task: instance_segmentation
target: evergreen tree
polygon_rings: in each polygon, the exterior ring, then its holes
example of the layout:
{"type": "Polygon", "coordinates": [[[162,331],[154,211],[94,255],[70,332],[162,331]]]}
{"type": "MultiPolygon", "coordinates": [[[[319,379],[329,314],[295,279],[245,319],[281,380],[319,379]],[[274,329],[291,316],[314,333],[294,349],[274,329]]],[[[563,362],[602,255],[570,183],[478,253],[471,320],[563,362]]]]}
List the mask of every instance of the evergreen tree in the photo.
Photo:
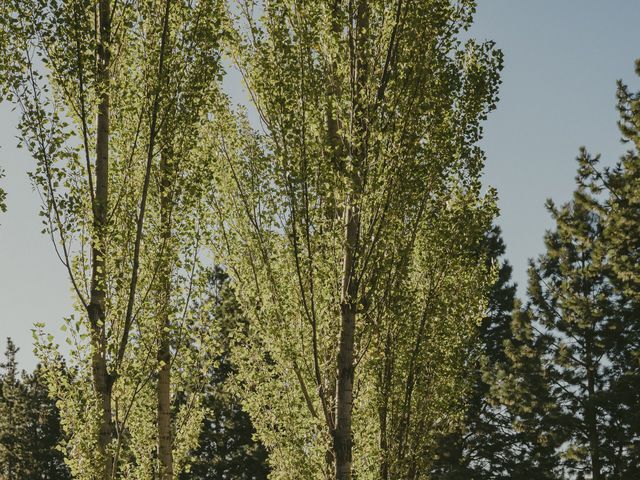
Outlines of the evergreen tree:
{"type": "Polygon", "coordinates": [[[473,369],[473,386],[469,394],[467,410],[463,429],[442,439],[438,455],[439,459],[432,472],[434,478],[448,480],[474,478],[501,478],[498,473],[503,470],[494,466],[501,453],[511,446],[505,433],[509,426],[506,415],[491,404],[489,396],[490,388],[485,373],[496,365],[505,363],[504,341],[511,338],[510,322],[515,299],[515,285],[511,281],[512,266],[502,258],[505,252],[505,246],[499,226],[494,226],[486,235],[484,248],[486,252],[488,265],[496,264],[498,268],[497,278],[491,289],[487,314],[478,328],[477,339],[470,354],[471,362],[469,368],[473,369]],[[493,471],[493,477],[487,476],[486,469],[493,471]]]}
{"type": "Polygon", "coordinates": [[[496,479],[519,479],[550,480],[558,478],[556,472],[558,465],[557,450],[565,440],[557,426],[557,419],[560,413],[553,400],[549,373],[543,359],[547,338],[539,336],[531,311],[516,301],[510,326],[511,338],[504,343],[505,362],[495,366],[493,371],[487,374],[491,388],[489,396],[494,407],[502,413],[505,430],[498,430],[503,436],[502,451],[496,451],[486,464],[491,466],[485,470],[483,478],[496,479]]]}
{"type": "Polygon", "coordinates": [[[3,371],[0,379],[1,383],[0,398],[0,470],[2,477],[8,480],[23,478],[26,473],[26,463],[28,459],[28,451],[23,441],[26,433],[25,427],[28,416],[24,402],[25,395],[24,388],[20,381],[17,364],[16,356],[18,349],[12,341],[8,339],[5,353],[6,361],[0,365],[3,371]]]}
{"type": "Polygon", "coordinates": [[[617,456],[623,441],[619,427],[618,399],[613,388],[620,379],[623,366],[619,364],[620,357],[617,353],[621,345],[627,343],[623,314],[620,309],[620,298],[615,292],[610,281],[603,230],[606,219],[606,210],[594,192],[594,159],[583,150],[579,157],[578,186],[570,202],[560,207],[548,201],[548,208],[557,226],[545,236],[546,253],[531,265],[529,289],[530,304],[526,310],[532,318],[531,324],[542,347],[541,358],[549,377],[553,399],[558,413],[556,425],[566,441],[561,450],[561,470],[566,475],[590,475],[595,480],[606,478],[620,478],[617,456]]]}
{"type": "Polygon", "coordinates": [[[50,397],[42,368],[38,365],[32,373],[24,375],[22,380],[25,392],[28,415],[26,428],[28,432],[26,439],[29,452],[30,478],[38,479],[63,480],[71,478],[70,472],[64,462],[63,452],[56,447],[64,438],[60,423],[59,412],[55,401],[50,397]]]}
{"type": "Polygon", "coordinates": [[[266,480],[269,470],[267,463],[267,453],[263,445],[254,438],[255,432],[248,414],[242,410],[239,398],[233,390],[232,382],[235,369],[231,357],[234,339],[234,332],[246,326],[246,319],[241,315],[240,308],[226,274],[219,267],[211,272],[210,281],[210,298],[201,308],[210,317],[208,323],[216,326],[219,345],[219,352],[209,371],[204,389],[203,403],[206,409],[202,430],[199,437],[199,446],[192,455],[192,462],[189,472],[182,474],[181,478],[185,480],[231,479],[236,480],[266,480]]]}
{"type": "Polygon", "coordinates": [[[536,346],[527,314],[516,308],[515,285],[511,280],[512,267],[503,258],[505,246],[497,226],[486,235],[485,245],[488,263],[498,264],[498,274],[490,295],[487,315],[479,326],[477,342],[471,352],[474,384],[468,400],[469,404],[463,430],[445,438],[440,446],[439,459],[432,476],[437,479],[458,480],[468,479],[481,480],[486,479],[551,478],[554,448],[545,441],[540,426],[545,413],[543,404],[531,396],[534,391],[540,399],[547,393],[542,367],[536,360],[536,346]]]}
{"type": "Polygon", "coordinates": [[[63,453],[55,447],[63,440],[58,411],[54,401],[49,397],[48,390],[39,365],[31,375],[23,372],[19,375],[16,360],[17,346],[8,338],[6,353],[6,361],[1,365],[2,371],[0,378],[0,478],[8,480],[38,479],[47,480],[65,480],[71,478],[63,459],[63,453]]]}
{"type": "MultiPolygon", "coordinates": [[[[614,472],[617,478],[640,478],[640,155],[640,93],[630,91],[626,85],[619,81],[617,94],[620,117],[619,125],[623,142],[631,146],[613,169],[605,169],[603,174],[598,173],[596,163],[597,159],[588,165],[595,178],[594,182],[599,190],[605,190],[608,194],[604,232],[611,280],[618,299],[618,310],[621,317],[621,333],[615,345],[613,366],[616,370],[616,381],[611,388],[615,394],[609,406],[616,420],[617,436],[614,472]]],[[[636,73],[640,76],[640,59],[636,63],[636,73]]]]}

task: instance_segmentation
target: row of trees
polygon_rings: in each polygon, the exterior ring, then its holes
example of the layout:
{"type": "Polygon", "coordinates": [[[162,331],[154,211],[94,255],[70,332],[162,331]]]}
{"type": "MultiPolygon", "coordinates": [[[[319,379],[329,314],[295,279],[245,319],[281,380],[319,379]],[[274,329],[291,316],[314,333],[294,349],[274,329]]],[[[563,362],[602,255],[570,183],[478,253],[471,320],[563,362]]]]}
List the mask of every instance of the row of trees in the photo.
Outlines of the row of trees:
{"type": "MultiPolygon", "coordinates": [[[[541,479],[582,478],[634,479],[640,472],[640,419],[637,414],[640,371],[638,360],[637,306],[634,265],[626,260],[638,250],[633,236],[639,220],[635,205],[637,175],[628,167],[638,159],[632,152],[613,170],[599,172],[596,160],[583,151],[579,158],[578,187],[571,201],[559,208],[548,204],[557,226],[546,235],[547,252],[531,265],[527,305],[516,301],[515,286],[510,280],[511,268],[502,258],[505,248],[496,227],[485,236],[489,263],[499,264],[497,279],[490,293],[488,314],[482,322],[469,352],[469,367],[474,382],[469,392],[464,421],[460,429],[440,437],[431,460],[430,479],[541,479]],[[621,281],[616,272],[627,272],[621,281]]],[[[204,306],[212,324],[220,325],[219,336],[224,346],[209,374],[203,402],[207,410],[197,449],[192,454],[191,464],[180,478],[201,479],[212,478],[263,479],[269,472],[266,449],[252,438],[254,427],[229,385],[237,371],[232,362],[232,331],[248,327],[225,274],[220,269],[210,273],[209,298],[204,306]]],[[[31,374],[19,377],[15,360],[16,347],[9,340],[1,380],[0,411],[4,420],[0,426],[0,462],[4,478],[71,478],[57,445],[64,440],[55,403],[50,399],[40,366],[31,374]]],[[[630,97],[620,90],[621,98],[628,103],[630,97]]]]}
{"type": "MultiPolygon", "coordinates": [[[[640,100],[621,85],[619,90],[622,134],[636,145],[615,169],[601,170],[589,155],[582,153],[575,198],[563,207],[548,206],[558,226],[546,236],[547,253],[532,265],[527,304],[516,302],[498,230],[490,229],[496,213],[494,192],[482,193],[481,123],[496,104],[502,58],[491,42],[460,41],[476,10],[473,0],[241,1],[229,4],[223,0],[7,0],[0,4],[0,92],[21,111],[20,139],[35,161],[31,179],[42,199],[43,226],[69,276],[77,310],[65,323],[69,355],[64,356],[42,324],[36,327],[37,380],[56,401],[40,399],[61,428],[54,457],[65,474],[80,479],[265,478],[283,479],[564,478],[591,473],[592,479],[637,477],[639,429],[638,301],[640,100]],[[221,80],[231,68],[242,78],[258,121],[230,101],[221,80]]],[[[30,375],[19,381],[14,364],[3,376],[3,407],[17,412],[19,390],[26,400],[30,375]]],[[[6,453],[14,455],[15,429],[25,425],[11,413],[6,453]]]]}
{"type": "MultiPolygon", "coordinates": [[[[429,478],[448,480],[586,478],[635,479],[640,472],[640,387],[638,319],[636,260],[628,261],[638,248],[634,230],[639,224],[635,183],[639,176],[632,170],[638,158],[633,150],[612,170],[599,171],[598,160],[581,151],[576,188],[572,200],[561,207],[547,204],[557,226],[545,235],[546,253],[531,264],[527,303],[523,306],[516,298],[510,265],[503,259],[505,247],[497,227],[486,234],[485,243],[489,264],[500,265],[489,298],[488,311],[467,354],[473,383],[466,397],[466,413],[460,428],[438,438],[430,460],[429,478]]],[[[179,478],[200,479],[216,478],[264,479],[269,471],[266,448],[253,438],[254,429],[231,386],[238,372],[233,363],[233,332],[249,328],[226,275],[219,268],[209,273],[209,298],[201,307],[220,328],[218,332],[223,347],[209,373],[203,400],[206,411],[197,449],[192,454],[190,466],[179,478]]],[[[58,445],[64,440],[57,409],[48,394],[41,367],[19,377],[15,360],[16,347],[9,341],[0,381],[0,410],[3,420],[0,426],[0,473],[6,478],[71,478],[58,445]]],[[[633,100],[622,85],[619,91],[623,114],[633,100]]],[[[638,118],[627,117],[623,127],[629,132],[638,130],[638,118]]],[[[637,142],[637,134],[625,133],[637,142]]]]}
{"type": "Polygon", "coordinates": [[[228,334],[234,342],[234,387],[268,451],[272,478],[391,478],[417,478],[426,476],[437,436],[453,429],[464,412],[466,350],[484,310],[491,277],[480,243],[495,214],[494,193],[482,196],[479,178],[485,156],[476,144],[482,134],[480,123],[495,104],[502,55],[489,43],[461,42],[458,34],[469,26],[476,5],[470,0],[319,2],[197,0],[128,1],[108,0],[7,0],[1,4],[3,94],[21,111],[20,138],[36,162],[31,176],[43,202],[43,223],[70,278],[78,309],[65,325],[71,352],[65,360],[42,324],[38,326],[36,348],[50,392],[57,400],[65,436],[62,445],[72,477],[87,479],[136,478],[172,479],[188,468],[206,412],[206,381],[224,346],[222,327],[207,314],[210,256],[231,274],[246,323],[228,334]],[[222,90],[223,53],[244,81],[261,124],[252,126],[222,90]]]}
{"type": "MultiPolygon", "coordinates": [[[[267,453],[263,445],[254,439],[255,432],[249,417],[242,409],[239,399],[230,389],[230,377],[235,369],[230,360],[230,345],[227,334],[237,322],[244,322],[240,316],[239,307],[228,284],[228,278],[221,270],[215,270],[210,275],[210,302],[207,310],[211,322],[219,323],[225,343],[216,360],[216,365],[211,371],[206,383],[202,401],[205,411],[197,448],[192,452],[188,470],[182,473],[179,478],[186,480],[209,480],[226,478],[241,480],[265,480],[269,471],[267,463],[267,453]]],[[[37,366],[32,373],[20,372],[16,360],[17,346],[8,338],[4,362],[0,364],[0,478],[9,480],[20,479],[64,480],[73,478],[64,461],[64,450],[60,448],[68,438],[61,426],[59,412],[55,400],[51,398],[42,366],[37,366]]]]}

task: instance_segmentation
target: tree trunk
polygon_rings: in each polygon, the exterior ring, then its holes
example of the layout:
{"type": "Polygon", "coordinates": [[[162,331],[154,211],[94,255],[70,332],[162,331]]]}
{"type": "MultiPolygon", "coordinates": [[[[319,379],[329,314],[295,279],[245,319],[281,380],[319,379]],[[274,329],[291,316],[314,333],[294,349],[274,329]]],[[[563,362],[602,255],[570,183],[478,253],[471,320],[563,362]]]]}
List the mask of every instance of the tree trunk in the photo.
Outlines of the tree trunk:
{"type": "Polygon", "coordinates": [[[596,409],[593,403],[595,399],[595,375],[594,368],[589,358],[587,366],[587,375],[588,403],[585,412],[585,416],[589,437],[589,446],[591,458],[592,480],[602,480],[600,455],[600,451],[596,409]]]}
{"type": "Polygon", "coordinates": [[[352,467],[352,415],[354,368],[354,345],[356,314],[357,283],[354,277],[355,263],[355,252],[359,234],[360,220],[358,207],[349,199],[345,208],[345,250],[343,263],[341,303],[341,325],[337,375],[337,403],[336,426],[334,434],[335,466],[336,480],[350,480],[352,467]]]}
{"type": "Polygon", "coordinates": [[[161,203],[160,210],[163,250],[160,258],[161,264],[159,269],[160,277],[159,347],[157,358],[160,368],[158,380],[157,397],[158,458],[160,463],[159,480],[173,480],[173,462],[172,451],[173,443],[171,427],[171,394],[170,385],[171,377],[170,327],[171,264],[170,266],[171,253],[170,240],[172,224],[171,219],[171,206],[172,198],[170,194],[171,182],[171,161],[170,154],[165,151],[161,154],[160,175],[161,173],[160,187],[161,203]]]}
{"type": "Polygon", "coordinates": [[[352,101],[354,136],[351,140],[351,159],[354,163],[350,175],[350,190],[347,194],[344,211],[344,220],[345,224],[341,298],[341,317],[340,340],[337,363],[336,414],[336,426],[334,434],[334,440],[336,480],[352,480],[352,424],[355,335],[359,288],[359,280],[356,266],[359,246],[360,226],[361,220],[359,202],[362,197],[362,171],[365,167],[367,154],[368,128],[363,95],[368,81],[368,69],[366,39],[368,33],[369,13],[368,0],[361,0],[357,7],[356,30],[357,47],[353,53],[356,67],[356,93],[352,101]]]}
{"type": "Polygon", "coordinates": [[[170,363],[169,332],[167,331],[169,327],[169,317],[168,313],[163,313],[162,330],[158,354],[158,359],[160,366],[157,395],[157,415],[158,437],[158,455],[160,463],[160,480],[173,480],[173,462],[172,451],[173,443],[171,427],[170,370],[171,368],[170,363]]]}
{"type": "Polygon", "coordinates": [[[109,69],[110,63],[110,53],[109,49],[111,25],[111,9],[110,0],[100,0],[98,4],[99,36],[96,61],[97,71],[96,86],[99,97],[97,116],[96,143],[96,187],[93,214],[95,232],[92,241],[92,274],[90,300],[87,308],[91,329],[92,355],[92,370],[94,386],[100,405],[101,412],[98,448],[102,463],[99,468],[99,478],[109,479],[114,468],[112,456],[107,450],[113,436],[112,423],[111,394],[113,381],[107,370],[105,325],[106,317],[105,295],[106,273],[105,257],[106,253],[106,232],[108,201],[109,139],[109,118],[110,101],[109,97],[110,77],[109,69]]]}

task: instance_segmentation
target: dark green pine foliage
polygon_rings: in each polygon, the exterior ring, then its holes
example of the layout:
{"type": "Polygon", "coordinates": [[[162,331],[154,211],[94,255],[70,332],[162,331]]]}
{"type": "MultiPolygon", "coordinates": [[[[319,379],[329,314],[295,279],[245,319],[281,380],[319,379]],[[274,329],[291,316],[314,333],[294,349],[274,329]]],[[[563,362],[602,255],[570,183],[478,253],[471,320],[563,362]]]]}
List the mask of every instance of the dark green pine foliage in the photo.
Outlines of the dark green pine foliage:
{"type": "Polygon", "coordinates": [[[520,302],[516,301],[510,325],[510,338],[504,343],[505,361],[494,366],[493,371],[487,371],[485,376],[491,385],[490,401],[496,409],[500,409],[508,425],[502,432],[505,437],[506,448],[498,453],[489,463],[495,468],[500,467],[501,476],[494,475],[493,470],[485,477],[490,479],[499,478],[523,480],[550,480],[559,478],[556,474],[558,466],[557,450],[564,440],[556,425],[560,412],[553,399],[550,375],[543,358],[543,354],[548,344],[548,338],[539,335],[531,310],[522,306],[520,302]]]}
{"type": "Polygon", "coordinates": [[[556,439],[544,426],[551,419],[549,415],[550,391],[540,355],[540,344],[533,331],[527,312],[521,312],[515,296],[516,285],[511,281],[512,268],[504,258],[505,245],[496,226],[486,237],[488,261],[499,266],[498,277],[490,293],[488,313],[479,328],[477,350],[470,355],[475,359],[474,384],[469,401],[464,430],[443,440],[438,461],[432,475],[435,480],[463,480],[554,479],[556,439]]]}
{"type": "Polygon", "coordinates": [[[542,357],[551,386],[551,391],[557,411],[556,433],[565,440],[560,451],[562,475],[570,479],[574,475],[590,477],[594,480],[623,478],[618,458],[624,448],[615,388],[620,380],[621,370],[619,350],[627,347],[625,328],[620,296],[616,294],[609,277],[609,267],[607,263],[607,247],[603,234],[607,210],[597,195],[597,171],[593,166],[596,161],[583,150],[579,156],[578,185],[571,201],[560,207],[548,201],[548,208],[555,222],[555,228],[545,235],[546,252],[530,267],[530,280],[528,292],[530,301],[527,311],[532,318],[531,327],[538,330],[537,336],[543,348],[542,357]]]}
{"type": "Polygon", "coordinates": [[[511,335],[510,329],[511,313],[514,307],[516,285],[511,280],[512,269],[509,263],[502,258],[505,252],[505,247],[499,227],[495,226],[486,236],[486,254],[488,263],[498,265],[498,277],[490,292],[488,312],[478,330],[478,337],[470,356],[473,360],[473,383],[463,431],[459,432],[442,439],[438,454],[438,459],[432,471],[432,478],[437,479],[456,480],[494,478],[511,478],[502,473],[506,471],[502,463],[502,454],[510,448],[511,438],[506,433],[509,427],[509,420],[503,411],[490,403],[489,394],[491,388],[486,377],[485,372],[506,361],[504,343],[511,335]]]}
{"type": "Polygon", "coordinates": [[[62,439],[58,411],[54,401],[49,398],[47,389],[40,367],[30,374],[23,372],[19,374],[16,360],[17,346],[8,338],[5,362],[1,364],[0,383],[0,478],[8,480],[65,480],[71,478],[63,459],[63,454],[55,447],[62,439]]]}
{"type": "Polygon", "coordinates": [[[231,362],[231,351],[234,339],[234,332],[242,328],[246,321],[241,313],[227,275],[217,267],[212,273],[210,280],[210,298],[201,307],[210,317],[211,324],[219,327],[218,337],[220,344],[220,353],[209,373],[209,380],[206,386],[204,403],[208,410],[199,440],[199,446],[192,456],[194,460],[189,471],[180,477],[184,480],[266,480],[269,471],[266,450],[254,437],[255,432],[248,414],[242,410],[239,400],[230,387],[230,381],[235,368],[231,362]]]}
{"type": "MultiPolygon", "coordinates": [[[[619,309],[624,328],[616,343],[613,362],[617,379],[612,388],[615,393],[609,408],[614,412],[618,425],[617,432],[620,436],[617,440],[618,451],[616,455],[618,478],[633,479],[640,478],[640,155],[640,93],[630,91],[626,85],[619,81],[617,94],[620,117],[619,125],[623,140],[630,148],[613,169],[605,170],[603,175],[595,174],[601,188],[608,192],[607,215],[604,230],[611,280],[620,302],[619,309]]],[[[636,72],[640,77],[640,61],[636,61],[636,72]]],[[[595,166],[591,164],[590,169],[597,172],[595,166]]]]}
{"type": "Polygon", "coordinates": [[[0,365],[2,372],[0,379],[0,477],[9,480],[20,479],[25,476],[29,452],[23,440],[27,432],[25,428],[28,415],[24,401],[25,395],[24,387],[20,381],[16,358],[18,349],[10,339],[8,339],[5,355],[6,361],[0,365]]]}

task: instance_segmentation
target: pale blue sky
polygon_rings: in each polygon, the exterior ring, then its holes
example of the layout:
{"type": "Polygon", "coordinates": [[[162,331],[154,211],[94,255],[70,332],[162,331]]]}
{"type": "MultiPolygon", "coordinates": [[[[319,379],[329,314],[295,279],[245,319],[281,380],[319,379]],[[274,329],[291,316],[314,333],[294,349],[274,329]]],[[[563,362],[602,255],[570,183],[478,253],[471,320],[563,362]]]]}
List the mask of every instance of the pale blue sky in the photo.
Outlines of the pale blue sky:
{"type": "MultiPolygon", "coordinates": [[[[640,16],[640,0],[479,0],[476,22],[471,33],[478,39],[494,39],[506,56],[500,104],[486,124],[483,145],[487,153],[485,183],[498,188],[501,211],[500,223],[507,243],[507,256],[514,266],[514,277],[523,286],[526,281],[526,260],[541,253],[543,232],[551,225],[543,205],[548,196],[563,202],[571,195],[578,146],[584,145],[593,152],[601,152],[605,163],[612,164],[623,151],[616,125],[615,81],[621,78],[636,86],[640,84],[633,74],[634,59],[640,56],[640,30],[636,27],[640,16]]],[[[9,211],[0,217],[0,348],[4,350],[4,337],[11,336],[22,349],[19,359],[25,368],[31,368],[35,362],[31,349],[31,330],[33,323],[42,321],[60,339],[61,318],[71,313],[71,294],[64,270],[56,257],[48,238],[40,234],[37,195],[32,191],[26,174],[31,162],[23,151],[15,150],[16,116],[7,105],[0,105],[0,162],[8,176],[1,182],[7,191],[9,211]]]]}

